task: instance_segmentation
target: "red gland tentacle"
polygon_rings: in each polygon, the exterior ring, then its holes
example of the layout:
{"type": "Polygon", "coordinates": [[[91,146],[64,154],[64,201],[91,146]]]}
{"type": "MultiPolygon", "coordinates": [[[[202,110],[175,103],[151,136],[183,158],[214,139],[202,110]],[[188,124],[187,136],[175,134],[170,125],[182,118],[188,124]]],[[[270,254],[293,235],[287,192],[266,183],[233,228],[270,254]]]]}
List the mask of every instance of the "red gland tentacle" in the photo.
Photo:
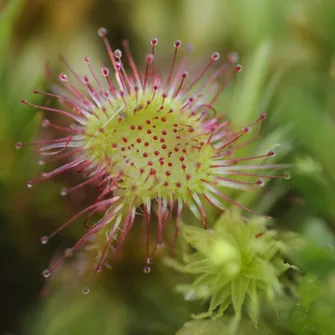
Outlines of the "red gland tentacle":
{"type": "MultiPolygon", "coordinates": [[[[215,179],[223,181],[225,181],[238,184],[247,185],[259,185],[259,180],[258,180],[255,182],[251,182],[235,180],[233,179],[219,176],[215,176],[215,179]]],[[[255,176],[257,175],[252,175],[255,176]]],[[[261,176],[256,176],[259,177],[261,176]]]]}
{"type": "Polygon", "coordinates": [[[224,72],[228,69],[229,65],[228,63],[224,63],[220,68],[216,70],[206,82],[201,86],[197,92],[198,95],[200,95],[205,89],[210,87],[211,85],[220,74],[224,72]]]}
{"type": "Polygon", "coordinates": [[[216,163],[220,163],[218,164],[216,164],[209,166],[213,168],[220,167],[228,167],[232,164],[235,164],[241,162],[246,161],[263,158],[267,157],[271,157],[273,155],[268,154],[255,156],[250,157],[233,159],[229,160],[215,160],[216,163]],[[221,163],[223,164],[220,164],[221,163]]]}
{"type": "Polygon", "coordinates": [[[134,77],[136,81],[136,84],[138,88],[142,88],[142,84],[140,78],[138,70],[134,61],[130,50],[128,41],[124,40],[123,42],[122,40],[122,45],[125,51],[128,62],[132,70],[134,77]]]}
{"type": "Polygon", "coordinates": [[[214,104],[215,102],[224,90],[235,76],[237,72],[238,71],[234,71],[232,75],[228,78],[216,93],[210,102],[210,104],[214,104]]]}
{"type": "Polygon", "coordinates": [[[182,199],[180,198],[178,198],[177,203],[177,212],[175,224],[175,228],[173,240],[172,252],[173,258],[175,255],[176,247],[176,243],[178,235],[181,218],[182,213],[184,205],[184,203],[182,199]]]}
{"type": "MultiPolygon", "coordinates": [[[[74,76],[76,79],[87,92],[87,94],[88,92],[93,100],[94,98],[88,88],[85,84],[81,78],[72,68],[68,63],[65,58],[65,57],[61,55],[60,58],[60,59],[74,76]]],[[[95,105],[89,100],[84,96],[85,105],[89,106],[91,108],[95,108],[95,105]]]]}
{"type": "MultiPolygon", "coordinates": [[[[118,215],[116,220],[113,226],[113,227],[108,234],[104,247],[102,250],[101,255],[97,264],[95,274],[98,272],[101,267],[106,260],[106,256],[108,249],[110,246],[116,234],[119,229],[120,224],[122,219],[122,215],[118,215]]],[[[118,212],[112,214],[114,215],[109,219],[112,219],[117,213],[118,212]]]]}
{"type": "Polygon", "coordinates": [[[80,103],[81,103],[85,106],[90,108],[91,110],[94,109],[94,105],[87,100],[87,99],[81,92],[68,82],[68,78],[67,78],[66,74],[61,74],[59,77],[59,82],[74,98],[78,100],[77,106],[79,102],[80,103]]]}
{"type": "Polygon", "coordinates": [[[67,194],[85,186],[93,183],[102,176],[105,172],[104,170],[99,170],[101,171],[96,172],[96,174],[90,177],[90,178],[83,182],[75,186],[66,189],[66,194],[67,194]]]}
{"type": "Polygon", "coordinates": [[[229,197],[223,194],[219,191],[210,185],[208,181],[203,180],[204,183],[207,184],[206,187],[209,191],[213,193],[223,199],[244,210],[245,211],[258,216],[261,216],[267,219],[271,218],[271,217],[264,215],[263,215],[252,210],[235,201],[229,197]]]}
{"type": "Polygon", "coordinates": [[[71,254],[78,250],[88,239],[96,234],[100,229],[102,225],[103,224],[97,224],[97,225],[91,228],[83,237],[79,239],[75,245],[71,248],[69,253],[67,253],[58,261],[48,269],[43,272],[48,271],[48,276],[62,264],[69,256],[71,254]]]}
{"type": "Polygon", "coordinates": [[[172,62],[166,84],[168,88],[169,88],[173,73],[174,70],[177,57],[178,49],[179,49],[181,45],[181,41],[177,40],[176,40],[174,44],[174,54],[172,60],[172,62]]]}
{"type": "MultiPolygon", "coordinates": [[[[229,140],[220,146],[216,151],[218,152],[222,151],[222,150],[227,148],[237,141],[238,140],[244,135],[245,135],[247,131],[243,130],[239,132],[235,134],[234,134],[233,138],[229,140]]],[[[213,156],[216,157],[217,157],[217,155],[213,156]]]]}
{"type": "Polygon", "coordinates": [[[42,106],[37,105],[29,102],[25,100],[22,100],[22,103],[26,104],[37,109],[47,111],[52,112],[63,115],[83,125],[86,125],[86,120],[85,120],[74,115],[70,113],[60,109],[53,108],[42,106]]]}
{"type": "Polygon", "coordinates": [[[116,61],[114,55],[114,53],[109,42],[107,38],[107,33],[108,33],[106,29],[102,27],[98,29],[98,35],[102,38],[108,53],[110,59],[112,63],[113,67],[115,67],[116,61]]]}
{"type": "Polygon", "coordinates": [[[203,205],[200,199],[197,194],[192,194],[192,196],[197,205],[200,210],[202,218],[202,223],[205,229],[208,229],[207,218],[205,210],[203,205]]]}
{"type": "MultiPolygon", "coordinates": [[[[61,102],[64,101],[69,105],[73,107],[75,111],[80,113],[81,114],[86,118],[91,115],[90,114],[90,113],[83,108],[79,107],[77,102],[75,102],[68,98],[64,96],[59,96],[61,95],[51,93],[34,90],[35,95],[36,94],[39,94],[48,97],[53,97],[57,99],[61,102]]],[[[89,102],[89,100],[86,101],[89,102]]]]}
{"type": "MultiPolygon", "coordinates": [[[[229,170],[242,170],[240,171],[247,170],[256,170],[275,169],[283,169],[290,168],[294,167],[294,164],[268,164],[264,165],[243,165],[229,166],[225,168],[220,168],[224,173],[229,170]]],[[[215,173],[218,174],[217,170],[215,173]]]]}
{"type": "Polygon", "coordinates": [[[42,179],[45,179],[53,177],[62,173],[79,165],[85,162],[86,162],[86,160],[82,158],[80,158],[68,163],[63,165],[57,168],[50,172],[46,173],[42,173],[42,179]]]}
{"type": "Polygon", "coordinates": [[[115,203],[120,200],[121,200],[121,197],[117,196],[115,197],[110,199],[104,200],[89,206],[83,210],[78,213],[53,232],[48,236],[49,239],[53,237],[61,231],[68,227],[70,225],[76,220],[85,214],[98,207],[103,207],[107,205],[111,205],[115,203]]]}
{"type": "Polygon", "coordinates": [[[285,173],[282,175],[265,175],[259,174],[245,173],[237,171],[228,171],[228,170],[224,173],[228,175],[233,175],[251,177],[261,178],[272,179],[286,179],[288,175],[285,173]]]}
{"type": "MultiPolygon", "coordinates": [[[[218,56],[217,58],[213,53],[209,61],[205,67],[200,73],[192,82],[189,87],[185,90],[185,94],[189,92],[201,79],[207,72],[213,63],[217,60],[218,60],[218,56]]],[[[211,102],[210,105],[212,104],[211,102]]]]}
{"type": "MultiPolygon", "coordinates": [[[[49,156],[49,157],[53,156],[58,158],[62,156],[61,153],[66,150],[69,146],[71,143],[72,145],[75,144],[70,142],[72,142],[72,138],[68,138],[70,139],[63,143],[56,143],[52,145],[45,146],[39,149],[38,152],[41,156],[49,156]],[[59,150],[55,151],[49,151],[50,149],[54,149],[56,148],[60,148],[59,150]]],[[[76,152],[76,150],[74,150],[70,152],[76,152]]],[[[65,157],[68,156],[67,154],[65,157]]],[[[78,149],[81,150],[81,148],[78,149]]]]}

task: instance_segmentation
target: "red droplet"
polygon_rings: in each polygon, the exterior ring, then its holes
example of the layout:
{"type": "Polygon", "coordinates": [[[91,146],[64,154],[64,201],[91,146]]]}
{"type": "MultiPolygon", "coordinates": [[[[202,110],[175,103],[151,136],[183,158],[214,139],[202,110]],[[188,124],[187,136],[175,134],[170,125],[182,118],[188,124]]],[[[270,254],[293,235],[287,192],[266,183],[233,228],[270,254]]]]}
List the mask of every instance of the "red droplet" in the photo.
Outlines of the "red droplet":
{"type": "Polygon", "coordinates": [[[106,37],[108,32],[106,28],[102,27],[98,29],[98,33],[99,37],[104,38],[106,37]]]}
{"type": "Polygon", "coordinates": [[[216,52],[214,52],[211,57],[213,59],[211,60],[217,61],[215,60],[219,60],[220,56],[220,53],[216,52]]]}
{"type": "Polygon", "coordinates": [[[103,66],[102,71],[103,76],[107,77],[109,74],[109,72],[108,68],[104,67],[103,66]]]}
{"type": "Polygon", "coordinates": [[[63,73],[62,74],[61,73],[59,77],[61,81],[67,82],[68,80],[67,75],[63,73]]]}
{"type": "Polygon", "coordinates": [[[116,59],[117,57],[119,60],[122,56],[122,54],[121,50],[117,49],[114,51],[114,55],[116,59]]]}
{"type": "Polygon", "coordinates": [[[154,57],[152,54],[148,54],[146,57],[147,62],[149,63],[153,61],[154,57]]]}
{"type": "MultiPolygon", "coordinates": [[[[120,62],[116,62],[114,67],[116,71],[120,71],[122,67],[122,64],[120,62]]],[[[122,95],[122,92],[119,93],[122,95]]]]}
{"type": "Polygon", "coordinates": [[[236,72],[240,72],[242,70],[242,66],[238,64],[237,66],[236,64],[235,71],[236,72]]]}

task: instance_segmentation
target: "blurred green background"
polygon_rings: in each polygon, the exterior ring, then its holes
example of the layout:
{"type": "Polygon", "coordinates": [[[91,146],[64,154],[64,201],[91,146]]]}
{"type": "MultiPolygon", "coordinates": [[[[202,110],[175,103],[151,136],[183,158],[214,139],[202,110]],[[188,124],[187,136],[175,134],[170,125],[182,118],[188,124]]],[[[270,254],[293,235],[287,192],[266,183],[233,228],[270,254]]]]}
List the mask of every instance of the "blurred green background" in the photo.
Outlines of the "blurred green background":
{"type": "MultiPolygon", "coordinates": [[[[233,194],[236,199],[255,210],[272,215],[278,228],[283,231],[290,230],[301,232],[309,242],[305,249],[292,257],[303,270],[316,276],[325,289],[314,313],[307,304],[290,325],[280,318],[269,322],[278,334],[334,334],[323,316],[335,307],[334,273],[335,263],[333,253],[335,225],[335,152],[334,145],[335,121],[335,0],[47,0],[0,0],[0,253],[0,293],[1,299],[0,334],[132,334],[175,334],[190,318],[190,314],[204,310],[202,305],[185,301],[174,290],[175,285],[187,280],[161,264],[159,257],[170,252],[168,247],[157,255],[150,275],[143,274],[144,247],[138,237],[139,231],[134,229],[121,255],[111,262],[112,268],[97,277],[88,296],[83,295],[80,290],[87,278],[90,250],[78,254],[46,281],[40,272],[77,240],[85,230],[81,222],[68,229],[46,246],[40,245],[40,236],[50,232],[90,202],[95,190],[88,189],[63,198],[58,195],[62,186],[75,184],[79,176],[68,174],[27,189],[27,181],[41,172],[35,148],[15,149],[15,142],[54,136],[40,129],[41,114],[20,103],[21,97],[35,102],[46,103],[32,94],[34,89],[48,89],[56,75],[64,69],[58,58],[61,53],[82,73],[85,68],[83,57],[88,56],[99,66],[108,60],[102,43],[96,35],[97,28],[104,25],[109,31],[109,39],[114,47],[119,47],[122,39],[127,38],[130,42],[135,58],[141,62],[150,50],[150,38],[159,38],[158,51],[163,70],[169,67],[175,38],[195,46],[194,59],[198,61],[217,51],[224,55],[233,50],[239,53],[243,71],[226,90],[216,107],[219,112],[224,112],[236,127],[244,126],[264,111],[268,115],[262,135],[257,144],[245,151],[263,151],[278,145],[278,162],[295,162],[291,180],[272,183],[259,193],[233,194]],[[319,313],[315,324],[306,330],[315,313],[319,313]]],[[[179,334],[200,334],[196,328],[188,327],[179,334]]],[[[305,293],[311,291],[305,284],[300,291],[305,293]]],[[[260,327],[260,334],[271,334],[260,327]]],[[[210,330],[201,334],[216,334],[210,330]]]]}

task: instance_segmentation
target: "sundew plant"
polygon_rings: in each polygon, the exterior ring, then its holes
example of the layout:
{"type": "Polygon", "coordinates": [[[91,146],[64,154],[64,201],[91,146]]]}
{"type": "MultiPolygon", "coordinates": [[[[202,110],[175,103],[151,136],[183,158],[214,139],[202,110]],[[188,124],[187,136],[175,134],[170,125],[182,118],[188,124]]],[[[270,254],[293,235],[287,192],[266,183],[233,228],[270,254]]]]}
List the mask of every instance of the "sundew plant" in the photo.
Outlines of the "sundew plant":
{"type": "Polygon", "coordinates": [[[99,334],[134,335],[335,335],[334,169],[335,162],[333,153],[334,116],[335,41],[332,27],[335,19],[335,8],[331,1],[297,0],[176,1],[166,0],[111,1],[96,0],[40,1],[15,0],[0,2],[0,200],[0,252],[2,256],[0,276],[1,297],[4,304],[0,326],[0,334],[47,335],[99,334]]]}
{"type": "MultiPolygon", "coordinates": [[[[63,262],[66,257],[79,249],[90,239],[98,235],[106,237],[105,245],[100,252],[95,271],[101,270],[111,248],[119,249],[134,224],[137,210],[141,211],[149,235],[152,224],[157,224],[157,235],[155,244],[150,248],[148,235],[145,272],[149,272],[155,249],[163,244],[164,227],[174,221],[177,235],[179,221],[185,206],[197,217],[205,229],[209,228],[204,201],[224,211],[228,202],[252,214],[257,214],[223,193],[225,188],[248,190],[263,186],[265,180],[272,178],[289,178],[289,174],[275,175],[266,174],[266,170],[287,167],[263,161],[276,155],[272,150],[261,155],[241,157],[237,154],[240,150],[257,139],[265,114],[261,114],[258,119],[241,129],[234,129],[233,125],[215,110],[215,103],[232,78],[243,68],[237,63],[237,54],[229,54],[219,66],[214,66],[220,61],[220,53],[213,52],[204,68],[191,75],[186,71],[190,65],[188,59],[190,47],[180,55],[181,41],[175,41],[168,73],[161,73],[159,65],[155,61],[155,53],[159,51],[157,38],[151,39],[151,53],[146,55],[144,69],[138,69],[127,42],[123,42],[123,53],[120,49],[113,50],[107,38],[107,30],[100,27],[98,34],[105,44],[111,63],[111,67],[103,67],[99,75],[92,70],[90,57],[84,58],[90,75],[81,76],[63,59],[69,71],[59,75],[58,85],[54,86],[53,93],[34,91],[34,93],[57,99],[63,105],[62,109],[40,106],[22,99],[22,103],[46,112],[60,114],[70,120],[69,127],[60,126],[45,118],[41,126],[57,130],[65,136],[52,140],[33,142],[26,144],[42,146],[37,150],[42,157],[42,164],[49,160],[66,158],[69,162],[28,182],[29,189],[38,182],[52,177],[71,169],[82,172],[86,179],[78,185],[61,190],[63,196],[90,183],[97,184],[101,192],[93,204],[84,209],[48,236],[43,236],[41,241],[44,245],[55,235],[82,216],[89,216],[102,211],[103,215],[69,251],[64,257],[42,273],[46,277],[63,262]],[[152,208],[155,204],[157,208],[154,220],[152,208]],[[126,60],[131,71],[124,69],[126,60]],[[250,135],[254,128],[259,128],[250,135]]],[[[20,149],[24,144],[20,142],[15,146],[20,149]]]]}

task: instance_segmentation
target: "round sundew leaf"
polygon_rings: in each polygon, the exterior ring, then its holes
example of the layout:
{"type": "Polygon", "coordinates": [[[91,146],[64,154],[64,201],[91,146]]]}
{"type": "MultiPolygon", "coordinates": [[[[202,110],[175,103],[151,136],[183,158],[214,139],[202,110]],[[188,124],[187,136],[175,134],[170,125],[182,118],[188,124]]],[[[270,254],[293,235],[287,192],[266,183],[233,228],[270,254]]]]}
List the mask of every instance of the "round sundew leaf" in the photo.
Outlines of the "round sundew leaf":
{"type": "MultiPolygon", "coordinates": [[[[204,67],[188,77],[183,67],[188,67],[186,60],[189,50],[185,50],[184,61],[179,61],[181,41],[175,41],[171,66],[165,76],[157,67],[155,50],[158,40],[151,40],[152,52],[146,55],[144,68],[137,68],[127,41],[123,41],[123,51],[113,49],[108,40],[106,28],[99,28],[98,33],[106,47],[112,67],[104,67],[97,73],[90,58],[85,57],[83,63],[87,68],[89,74],[83,77],[61,56],[68,72],[58,75],[58,84],[53,85],[53,93],[34,91],[37,95],[57,100],[61,106],[43,106],[25,99],[20,100],[26,106],[58,116],[42,123],[42,126],[66,133],[66,137],[29,144],[40,145],[38,150],[43,164],[50,159],[70,159],[51,171],[41,173],[38,177],[29,181],[27,185],[31,188],[34,184],[72,170],[81,172],[87,179],[78,185],[66,188],[60,193],[64,196],[89,184],[97,186],[99,194],[95,202],[76,214],[48,236],[53,237],[79,219],[86,216],[85,223],[97,213],[103,213],[101,217],[72,248],[73,253],[93,238],[102,244],[95,271],[101,268],[111,250],[119,250],[141,213],[145,224],[150,228],[153,217],[157,218],[157,232],[155,244],[147,243],[145,260],[152,259],[153,253],[163,245],[164,232],[168,222],[176,215],[176,234],[179,229],[186,241],[206,259],[185,259],[184,270],[194,274],[219,273],[219,268],[224,261],[226,274],[233,276],[244,266],[248,265],[243,256],[252,254],[253,238],[260,233],[255,225],[248,229],[243,225],[226,226],[227,243],[212,243],[215,239],[209,225],[205,203],[226,211],[226,202],[251,214],[256,212],[233,200],[223,189],[251,190],[263,183],[253,171],[275,169],[278,165],[252,163],[256,160],[268,161],[274,154],[273,150],[254,156],[242,156],[245,146],[255,139],[251,133],[252,127],[259,131],[266,116],[263,112],[252,122],[236,130],[217,113],[215,105],[227,85],[243,67],[236,63],[236,55],[230,54],[216,71],[213,63],[220,59],[219,53],[213,52],[204,67]],[[205,229],[180,225],[184,207],[188,209],[205,229]],[[55,124],[59,116],[68,119],[66,126],[55,124]],[[242,246],[243,252],[234,252],[242,246]]],[[[65,255],[51,269],[52,273],[69,255],[65,255]]],[[[263,57],[267,51],[265,43],[258,53],[263,57]]],[[[148,260],[143,271],[151,272],[148,260]]],[[[150,240],[150,229],[145,229],[145,233],[150,240]]],[[[256,56],[258,68],[262,64],[256,56]]]]}

